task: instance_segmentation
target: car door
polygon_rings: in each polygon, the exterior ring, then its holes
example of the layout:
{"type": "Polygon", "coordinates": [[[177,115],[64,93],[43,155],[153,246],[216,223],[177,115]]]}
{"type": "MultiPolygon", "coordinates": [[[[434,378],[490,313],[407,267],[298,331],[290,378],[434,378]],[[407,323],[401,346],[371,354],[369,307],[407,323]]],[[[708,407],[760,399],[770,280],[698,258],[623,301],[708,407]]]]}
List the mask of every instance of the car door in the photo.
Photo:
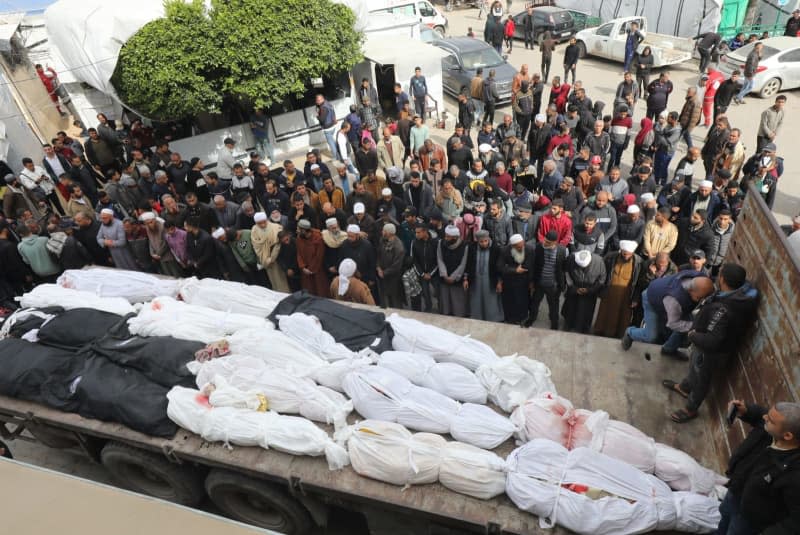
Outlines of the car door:
{"type": "MultiPolygon", "coordinates": [[[[794,88],[800,86],[800,48],[797,49],[790,50],[781,55],[778,59],[778,64],[779,68],[777,74],[783,80],[782,89],[794,88]]],[[[774,77],[772,76],[766,76],[767,79],[774,77]]]]}
{"type": "Polygon", "coordinates": [[[611,33],[614,27],[614,23],[609,23],[600,26],[595,32],[593,38],[593,42],[587,48],[588,53],[601,57],[609,57],[609,42],[611,39],[611,33]]]}
{"type": "Polygon", "coordinates": [[[463,71],[457,58],[450,50],[444,49],[449,54],[441,59],[442,67],[443,83],[445,91],[453,94],[457,94],[462,84],[463,71]]]}

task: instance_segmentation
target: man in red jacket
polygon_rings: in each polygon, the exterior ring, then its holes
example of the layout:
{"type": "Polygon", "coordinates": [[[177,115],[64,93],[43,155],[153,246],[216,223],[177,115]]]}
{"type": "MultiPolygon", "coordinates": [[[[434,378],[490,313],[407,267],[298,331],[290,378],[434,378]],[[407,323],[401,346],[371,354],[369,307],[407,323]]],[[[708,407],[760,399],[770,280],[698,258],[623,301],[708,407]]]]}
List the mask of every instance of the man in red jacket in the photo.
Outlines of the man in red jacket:
{"type": "Polygon", "coordinates": [[[708,66],[705,83],[705,93],[704,93],[702,110],[704,117],[704,125],[707,127],[711,126],[713,119],[714,100],[717,90],[725,79],[723,73],[708,66]]]}
{"type": "Polygon", "coordinates": [[[540,220],[537,235],[537,241],[543,243],[547,234],[551,230],[555,230],[557,234],[557,243],[566,247],[569,245],[572,239],[572,220],[564,212],[564,205],[563,200],[558,198],[552,201],[550,212],[542,216],[540,220]]]}

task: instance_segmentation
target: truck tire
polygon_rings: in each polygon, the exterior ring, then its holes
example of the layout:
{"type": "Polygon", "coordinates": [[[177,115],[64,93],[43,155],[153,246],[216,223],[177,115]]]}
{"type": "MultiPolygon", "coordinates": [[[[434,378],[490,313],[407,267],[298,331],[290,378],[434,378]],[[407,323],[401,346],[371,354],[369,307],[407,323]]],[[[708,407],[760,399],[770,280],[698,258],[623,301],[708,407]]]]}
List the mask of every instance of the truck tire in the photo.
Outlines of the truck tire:
{"type": "Polygon", "coordinates": [[[584,59],[587,55],[587,51],[585,43],[582,41],[577,41],[577,43],[576,43],[578,47],[579,53],[578,55],[580,59],[584,59]]]}
{"type": "Polygon", "coordinates": [[[305,535],[313,528],[314,522],[305,507],[281,489],[266,482],[222,470],[213,469],[206,479],[205,490],[213,502],[230,517],[245,523],[291,535],[305,535]]]}
{"type": "Polygon", "coordinates": [[[117,481],[130,490],[187,506],[196,506],[205,496],[203,485],[203,474],[196,471],[193,467],[174,464],[162,456],[119,443],[110,442],[103,449],[100,455],[101,461],[117,481]]]}

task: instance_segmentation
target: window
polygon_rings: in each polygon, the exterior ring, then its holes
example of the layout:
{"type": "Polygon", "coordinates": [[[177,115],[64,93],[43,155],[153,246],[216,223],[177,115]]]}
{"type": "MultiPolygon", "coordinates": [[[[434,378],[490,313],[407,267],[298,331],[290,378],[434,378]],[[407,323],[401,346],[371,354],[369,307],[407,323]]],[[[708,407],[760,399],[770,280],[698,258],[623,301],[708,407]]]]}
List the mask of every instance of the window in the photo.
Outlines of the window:
{"type": "Polygon", "coordinates": [[[481,67],[494,67],[503,64],[505,60],[492,48],[487,46],[486,48],[463,53],[461,57],[463,65],[466,70],[472,70],[481,67]]]}
{"type": "Polygon", "coordinates": [[[800,62],[800,49],[796,49],[788,52],[779,57],[779,62],[781,63],[800,62]]]}
{"type": "Polygon", "coordinates": [[[268,115],[277,115],[307,108],[315,105],[315,100],[316,94],[320,93],[324,95],[327,100],[332,101],[351,96],[350,95],[349,73],[345,72],[323,77],[323,88],[313,87],[308,82],[306,92],[299,96],[291,96],[278,103],[273,104],[268,111],[268,115]]]}
{"type": "Polygon", "coordinates": [[[436,16],[436,12],[432,6],[428,2],[424,1],[422,2],[418,2],[417,6],[419,11],[420,16],[425,17],[432,17],[436,16]]]}
{"type": "Polygon", "coordinates": [[[608,24],[601,26],[597,29],[596,34],[596,35],[601,36],[609,36],[611,33],[613,26],[613,24],[608,24]]]}
{"type": "Polygon", "coordinates": [[[454,55],[448,55],[442,59],[442,66],[443,70],[448,70],[455,69],[459,67],[459,63],[454,55]]]}

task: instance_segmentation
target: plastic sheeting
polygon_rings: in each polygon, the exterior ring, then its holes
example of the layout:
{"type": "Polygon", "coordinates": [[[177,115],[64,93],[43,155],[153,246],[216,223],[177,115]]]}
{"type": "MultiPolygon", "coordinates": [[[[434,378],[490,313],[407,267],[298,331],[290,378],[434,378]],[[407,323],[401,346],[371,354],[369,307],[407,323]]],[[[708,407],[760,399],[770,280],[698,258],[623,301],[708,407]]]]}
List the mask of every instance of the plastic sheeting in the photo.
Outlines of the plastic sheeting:
{"type": "Polygon", "coordinates": [[[381,354],[377,361],[378,366],[387,368],[404,377],[416,385],[431,389],[457,401],[481,404],[486,404],[487,394],[486,390],[472,372],[463,366],[452,363],[438,363],[430,356],[397,351],[388,351],[381,354]]]}
{"type": "Polygon", "coordinates": [[[278,413],[298,414],[311,420],[334,425],[337,429],[345,426],[347,415],[353,410],[353,404],[341,394],[325,387],[319,386],[310,379],[297,377],[283,370],[269,366],[257,358],[240,355],[230,355],[202,363],[193,362],[188,365],[190,370],[196,373],[196,385],[201,388],[221,376],[232,386],[241,390],[257,392],[266,396],[270,403],[270,408],[278,413]]]}
{"type": "Polygon", "coordinates": [[[20,306],[39,308],[54,306],[59,306],[66,310],[78,308],[90,308],[116,314],[123,316],[135,312],[134,308],[127,300],[117,297],[100,297],[92,293],[62,287],[56,284],[40,284],[19,298],[20,306]]]}
{"type": "Polygon", "coordinates": [[[692,37],[710,31],[716,31],[720,23],[723,0],[689,0],[681,2],[665,2],[661,0],[638,0],[634,2],[622,2],[603,0],[557,0],[556,3],[559,7],[576,10],[600,18],[604,21],[629,16],[646,16],[648,23],[648,31],[683,37],[692,37]]]}
{"type": "Polygon", "coordinates": [[[186,303],[207,307],[216,310],[266,318],[271,314],[275,307],[287,294],[275,291],[256,285],[250,285],[211,278],[199,279],[192,277],[179,281],[179,294],[186,303]]]}
{"type": "Polygon", "coordinates": [[[299,377],[311,376],[316,369],[328,365],[327,361],[311,351],[303,344],[280,331],[254,328],[242,329],[231,335],[226,337],[231,353],[255,357],[263,361],[266,365],[286,370],[299,377]]]}
{"type": "Polygon", "coordinates": [[[46,396],[43,392],[47,390],[47,383],[64,381],[83,367],[84,358],[75,354],[61,349],[43,346],[15,338],[0,340],[0,394],[11,397],[51,405],[45,400],[46,396]]]}
{"type": "Polygon", "coordinates": [[[428,355],[434,358],[438,362],[450,362],[459,364],[473,371],[483,364],[491,364],[499,358],[492,348],[486,344],[467,336],[460,336],[441,328],[426,324],[416,320],[402,317],[395,313],[387,318],[394,331],[392,346],[395,350],[428,355]]]}
{"type": "Polygon", "coordinates": [[[540,527],[549,527],[557,523],[579,534],[604,535],[621,535],[673,529],[693,533],[708,533],[715,529],[720,519],[717,500],[706,496],[683,492],[672,492],[665,483],[623,462],[586,448],[580,448],[570,451],[560,445],[546,439],[536,439],[513,451],[507,459],[507,494],[519,508],[539,516],[540,527]]]}
{"type": "Polygon", "coordinates": [[[501,358],[497,361],[482,365],[475,371],[476,375],[488,392],[489,399],[507,412],[510,412],[529,398],[537,396],[547,392],[555,393],[555,386],[550,378],[552,373],[545,364],[527,357],[515,355],[501,358]]]}
{"type": "Polygon", "coordinates": [[[411,429],[433,433],[449,433],[457,440],[486,449],[493,449],[512,436],[516,428],[508,419],[483,405],[461,404],[435,391],[414,385],[404,377],[386,368],[370,366],[349,373],[345,378],[343,385],[355,408],[365,418],[398,423],[411,429]]]}
{"type": "Polygon", "coordinates": [[[518,437],[522,442],[538,439],[546,439],[556,442],[570,450],[581,447],[588,447],[616,459],[621,460],[648,474],[653,474],[670,485],[675,490],[691,491],[703,494],[713,494],[716,486],[726,483],[726,478],[702,466],[689,455],[668,446],[656,443],[653,439],[627,423],[611,420],[606,412],[575,409],[569,400],[552,394],[548,394],[527,401],[512,413],[511,419],[519,429],[518,437]]]}
{"type": "Polygon", "coordinates": [[[176,386],[166,395],[169,401],[167,411],[171,420],[181,427],[199,435],[208,441],[223,442],[227,445],[258,446],[266,449],[271,448],[294,455],[325,456],[331,470],[343,468],[349,463],[347,452],[343,447],[333,441],[324,431],[308,420],[298,417],[281,415],[273,411],[261,412],[232,407],[212,407],[205,396],[196,390],[176,386]]]}
{"type": "Polygon", "coordinates": [[[399,424],[375,420],[365,420],[345,430],[350,458],[354,470],[361,475],[385,482],[402,486],[440,482],[450,490],[482,499],[489,499],[503,493],[505,488],[505,462],[494,453],[459,442],[448,442],[439,435],[427,433],[412,433],[399,424]]]}
{"type": "Polygon", "coordinates": [[[185,340],[192,340],[207,343],[219,340],[242,329],[252,328],[265,330],[274,329],[273,325],[265,319],[247,315],[218,311],[205,307],[187,304],[168,297],[159,297],[144,305],[138,315],[128,320],[128,324],[131,334],[143,336],[171,336],[185,340]]]}
{"type": "Polygon", "coordinates": [[[101,297],[121,297],[132,303],[142,303],[159,296],[177,297],[179,280],[175,279],[160,278],[153,275],[141,272],[117,269],[90,268],[79,270],[67,270],[58,278],[57,283],[63,287],[92,293],[101,297]]]}

